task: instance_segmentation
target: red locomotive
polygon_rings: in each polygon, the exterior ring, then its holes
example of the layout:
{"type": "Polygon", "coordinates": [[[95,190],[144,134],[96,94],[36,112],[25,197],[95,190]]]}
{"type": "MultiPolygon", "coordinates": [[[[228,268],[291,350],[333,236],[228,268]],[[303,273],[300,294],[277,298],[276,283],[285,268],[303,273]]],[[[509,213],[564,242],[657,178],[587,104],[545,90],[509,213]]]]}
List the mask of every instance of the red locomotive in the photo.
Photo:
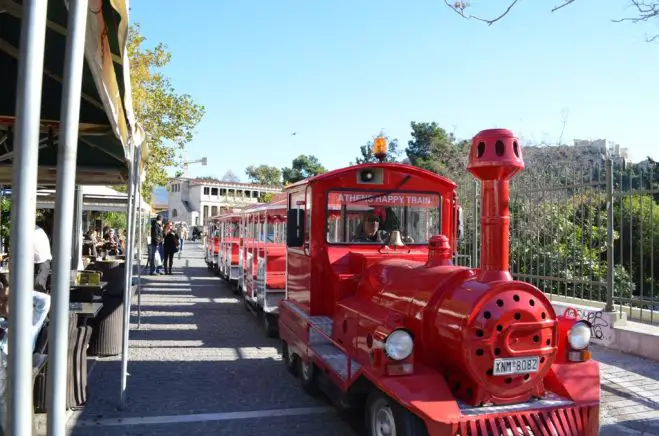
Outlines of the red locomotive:
{"type": "MultiPolygon", "coordinates": [[[[452,265],[459,219],[456,185],[448,179],[415,167],[398,164],[381,163],[352,166],[316,176],[287,187],[287,221],[286,298],[279,303],[279,332],[283,346],[283,360],[289,371],[299,377],[304,390],[310,393],[324,392],[341,408],[366,404],[365,423],[371,435],[483,435],[516,434],[551,435],[594,435],[598,433],[600,389],[598,364],[589,353],[590,324],[557,314],[543,292],[528,283],[512,280],[508,269],[509,231],[509,179],[524,168],[520,145],[510,130],[484,130],[474,137],[467,168],[482,184],[482,245],[480,270],[452,265]]],[[[387,154],[383,139],[375,140],[376,156],[387,154]]]]}

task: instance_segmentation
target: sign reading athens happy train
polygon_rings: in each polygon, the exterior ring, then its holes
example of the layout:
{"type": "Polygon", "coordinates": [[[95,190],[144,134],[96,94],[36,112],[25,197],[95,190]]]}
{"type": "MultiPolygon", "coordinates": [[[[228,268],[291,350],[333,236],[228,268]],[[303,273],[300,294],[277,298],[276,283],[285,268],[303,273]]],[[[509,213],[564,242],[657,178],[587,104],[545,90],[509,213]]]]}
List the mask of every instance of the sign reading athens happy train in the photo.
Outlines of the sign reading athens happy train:
{"type": "Polygon", "coordinates": [[[410,193],[402,193],[398,192],[394,193],[362,192],[334,192],[330,194],[329,203],[333,205],[363,204],[365,206],[401,207],[406,206],[421,208],[434,208],[439,206],[439,196],[434,194],[410,193]]]}

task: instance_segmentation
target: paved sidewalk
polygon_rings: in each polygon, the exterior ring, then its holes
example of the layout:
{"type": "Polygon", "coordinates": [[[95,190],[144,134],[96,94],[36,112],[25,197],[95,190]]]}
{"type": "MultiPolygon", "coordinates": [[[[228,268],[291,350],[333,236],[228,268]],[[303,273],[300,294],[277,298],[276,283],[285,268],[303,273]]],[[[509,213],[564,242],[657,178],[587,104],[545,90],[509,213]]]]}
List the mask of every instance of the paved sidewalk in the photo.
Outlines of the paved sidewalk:
{"type": "MultiPolygon", "coordinates": [[[[73,413],[69,421],[73,436],[130,435],[230,435],[234,436],[253,435],[325,435],[356,436],[358,425],[342,418],[325,400],[311,398],[303,393],[297,381],[286,372],[282,363],[278,340],[266,338],[259,324],[225,285],[206,269],[200,244],[188,243],[181,259],[175,259],[174,276],[146,276],[143,290],[141,328],[137,330],[137,305],[133,304],[127,390],[128,405],[123,412],[118,410],[120,386],[120,357],[100,359],[95,362],[89,382],[89,402],[83,411],[73,413]]],[[[596,346],[594,356],[602,362],[602,435],[659,435],[659,364],[596,346]]]]}
{"type": "Polygon", "coordinates": [[[278,340],[267,338],[254,318],[221,280],[210,273],[205,265],[200,243],[187,243],[182,257],[174,260],[174,274],[170,276],[146,276],[141,301],[141,327],[137,330],[137,304],[133,304],[127,384],[127,407],[123,412],[117,409],[119,403],[121,357],[99,359],[94,366],[89,382],[89,400],[84,410],[73,414],[69,421],[73,436],[128,435],[188,436],[197,435],[323,435],[350,436],[355,434],[351,428],[325,400],[307,397],[294,378],[287,373],[281,360],[278,340]]]}
{"type": "Polygon", "coordinates": [[[655,362],[601,347],[594,347],[594,358],[600,361],[601,369],[601,435],[613,436],[618,435],[659,435],[659,362],[655,362]]]}

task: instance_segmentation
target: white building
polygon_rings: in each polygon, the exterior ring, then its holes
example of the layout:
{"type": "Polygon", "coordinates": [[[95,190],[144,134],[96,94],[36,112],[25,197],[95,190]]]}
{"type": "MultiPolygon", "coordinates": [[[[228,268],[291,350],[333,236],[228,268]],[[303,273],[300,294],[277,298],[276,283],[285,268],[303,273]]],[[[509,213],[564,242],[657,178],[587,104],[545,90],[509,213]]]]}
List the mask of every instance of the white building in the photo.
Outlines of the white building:
{"type": "Polygon", "coordinates": [[[218,180],[177,178],[168,183],[168,205],[169,219],[175,222],[184,221],[190,226],[203,225],[206,218],[217,215],[229,209],[240,208],[259,202],[262,194],[275,193],[281,192],[281,188],[270,186],[246,183],[232,182],[226,182],[218,180]]]}
{"type": "Polygon", "coordinates": [[[595,148],[603,154],[604,154],[608,151],[612,157],[619,157],[627,160],[631,160],[631,155],[628,148],[623,148],[618,144],[612,141],[604,139],[590,140],[586,140],[574,139],[574,147],[591,147],[595,148]]]}

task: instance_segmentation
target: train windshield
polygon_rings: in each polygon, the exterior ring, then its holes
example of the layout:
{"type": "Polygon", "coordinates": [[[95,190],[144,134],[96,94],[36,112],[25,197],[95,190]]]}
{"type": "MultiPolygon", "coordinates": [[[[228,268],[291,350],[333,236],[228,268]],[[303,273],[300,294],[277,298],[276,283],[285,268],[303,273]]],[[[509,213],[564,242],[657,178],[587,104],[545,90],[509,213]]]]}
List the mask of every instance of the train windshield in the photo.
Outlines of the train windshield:
{"type": "Polygon", "coordinates": [[[437,194],[408,192],[348,191],[334,191],[329,193],[328,200],[327,233],[327,242],[337,244],[385,244],[391,232],[398,229],[405,244],[427,244],[431,237],[441,233],[441,197],[437,194]]]}

